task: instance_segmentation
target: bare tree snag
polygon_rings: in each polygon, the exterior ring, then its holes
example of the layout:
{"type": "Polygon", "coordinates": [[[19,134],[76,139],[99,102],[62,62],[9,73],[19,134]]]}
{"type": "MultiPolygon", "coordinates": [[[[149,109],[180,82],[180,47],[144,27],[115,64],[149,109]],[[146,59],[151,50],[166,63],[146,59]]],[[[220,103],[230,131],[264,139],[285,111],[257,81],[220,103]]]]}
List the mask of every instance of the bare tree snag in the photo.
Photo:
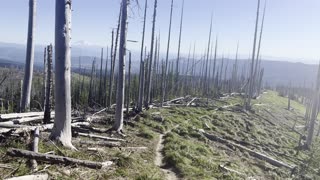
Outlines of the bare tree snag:
{"type": "Polygon", "coordinates": [[[156,59],[156,53],[154,53],[154,46],[155,28],[156,21],[157,7],[157,0],[155,0],[154,3],[153,23],[152,28],[151,45],[149,60],[148,65],[149,65],[148,70],[147,94],[145,103],[146,101],[145,107],[148,108],[148,107],[151,102],[150,103],[151,98],[152,82],[152,67],[153,59],[156,59]]]}
{"type": "Polygon", "coordinates": [[[161,104],[162,106],[164,102],[167,94],[166,95],[167,83],[167,79],[168,67],[169,55],[170,45],[171,33],[172,21],[173,5],[173,0],[171,2],[170,18],[169,29],[168,37],[167,48],[166,56],[164,77],[162,81],[163,85],[162,94],[161,102],[163,103],[161,104]]]}
{"type": "Polygon", "coordinates": [[[71,128],[71,47],[70,43],[71,37],[71,0],[57,0],[56,5],[55,20],[56,18],[55,31],[55,83],[55,116],[54,127],[50,135],[50,139],[56,140],[62,143],[66,147],[73,149],[75,149],[71,142],[72,137],[71,128]]]}
{"type": "MultiPolygon", "coordinates": [[[[40,129],[41,128],[37,127],[34,132],[34,137],[32,150],[34,151],[32,152],[38,153],[38,146],[40,133],[40,129]]],[[[37,170],[37,161],[33,159],[31,160],[32,170],[35,171],[37,170]]]]}
{"type": "Polygon", "coordinates": [[[23,112],[28,111],[30,107],[31,86],[32,86],[33,67],[34,63],[34,37],[36,14],[36,0],[29,0],[29,15],[28,28],[27,49],[26,57],[25,72],[23,82],[22,94],[20,111],[23,112]]]}
{"type": "Polygon", "coordinates": [[[51,118],[50,114],[51,108],[51,98],[52,80],[52,45],[49,45],[47,48],[47,55],[48,53],[47,60],[47,70],[46,77],[45,94],[44,111],[44,122],[45,124],[49,123],[51,118]]]}
{"type": "Polygon", "coordinates": [[[250,110],[251,108],[251,103],[253,83],[254,73],[254,69],[255,59],[256,51],[257,35],[259,19],[260,1],[261,0],[258,0],[257,13],[256,18],[255,31],[254,36],[253,49],[251,63],[250,74],[249,81],[248,94],[246,96],[247,99],[245,103],[245,108],[246,110],[250,110]]]}
{"type": "Polygon", "coordinates": [[[97,162],[85,160],[81,160],[67,157],[61,156],[52,155],[48,154],[38,153],[26,150],[24,150],[12,148],[7,151],[7,154],[13,157],[22,157],[30,159],[35,159],[38,161],[46,162],[56,164],[75,165],[80,165],[86,167],[95,169],[99,169],[107,167],[113,164],[113,162],[111,161],[101,162],[97,162]]]}
{"type": "Polygon", "coordinates": [[[119,50],[119,69],[117,93],[117,102],[115,118],[115,122],[113,126],[113,129],[120,133],[122,133],[123,123],[123,116],[124,100],[124,96],[125,88],[124,90],[125,82],[125,65],[126,51],[127,31],[127,16],[128,0],[122,0],[121,21],[120,43],[119,50]]]}

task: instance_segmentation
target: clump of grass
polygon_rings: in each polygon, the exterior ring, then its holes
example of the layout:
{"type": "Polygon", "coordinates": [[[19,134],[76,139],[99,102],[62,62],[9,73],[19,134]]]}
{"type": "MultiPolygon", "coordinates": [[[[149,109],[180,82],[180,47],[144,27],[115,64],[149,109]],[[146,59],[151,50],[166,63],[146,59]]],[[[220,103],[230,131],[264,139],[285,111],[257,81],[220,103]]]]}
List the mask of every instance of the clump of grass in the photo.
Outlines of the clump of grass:
{"type": "Polygon", "coordinates": [[[174,132],[171,133],[168,133],[165,137],[165,144],[164,148],[165,160],[167,162],[167,166],[172,167],[178,171],[180,175],[189,179],[197,178],[204,179],[215,177],[223,177],[218,168],[218,164],[217,164],[211,159],[217,157],[217,155],[210,146],[202,142],[189,137],[184,137],[179,135],[174,132]]]}
{"type": "Polygon", "coordinates": [[[154,139],[155,136],[153,132],[144,127],[142,127],[140,133],[137,135],[140,137],[151,140],[154,139]]]}

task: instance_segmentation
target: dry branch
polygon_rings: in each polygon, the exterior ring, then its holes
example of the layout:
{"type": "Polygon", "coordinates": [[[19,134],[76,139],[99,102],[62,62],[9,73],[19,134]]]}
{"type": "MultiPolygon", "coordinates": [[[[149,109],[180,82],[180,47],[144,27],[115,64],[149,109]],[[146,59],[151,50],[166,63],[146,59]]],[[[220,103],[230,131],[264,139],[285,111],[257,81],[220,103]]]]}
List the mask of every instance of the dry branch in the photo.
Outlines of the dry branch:
{"type": "Polygon", "coordinates": [[[12,148],[7,151],[7,154],[14,157],[22,157],[30,159],[37,159],[35,160],[40,161],[57,164],[74,165],[79,165],[95,169],[99,169],[110,166],[113,162],[111,161],[101,162],[97,162],[85,160],[81,160],[67,157],[61,156],[52,155],[40,153],[33,152],[31,151],[18,149],[12,148]]]}

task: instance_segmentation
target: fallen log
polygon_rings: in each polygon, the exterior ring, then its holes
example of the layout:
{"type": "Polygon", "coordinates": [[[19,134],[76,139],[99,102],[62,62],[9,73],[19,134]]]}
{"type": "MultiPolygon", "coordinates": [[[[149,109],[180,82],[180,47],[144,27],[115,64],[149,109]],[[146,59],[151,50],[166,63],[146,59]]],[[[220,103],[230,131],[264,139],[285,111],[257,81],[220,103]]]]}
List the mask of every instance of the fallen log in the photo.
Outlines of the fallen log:
{"type": "Polygon", "coordinates": [[[36,175],[30,175],[15,177],[7,179],[5,180],[47,180],[49,179],[49,175],[47,174],[38,174],[36,175]]]}
{"type": "Polygon", "coordinates": [[[181,97],[177,98],[164,102],[164,104],[169,104],[176,101],[184,99],[184,97],[181,97]]]}
{"type": "Polygon", "coordinates": [[[265,161],[275,166],[279,167],[283,167],[293,170],[297,167],[296,166],[290,165],[275,159],[264,154],[257,152],[254,151],[243,146],[221,138],[215,135],[206,133],[204,130],[199,130],[202,134],[210,140],[220,142],[220,143],[235,147],[242,150],[246,151],[252,156],[265,161]]]}
{"type": "MultiPolygon", "coordinates": [[[[26,113],[16,113],[6,114],[2,114],[0,115],[0,119],[3,120],[16,119],[28,117],[40,116],[44,116],[44,112],[30,112],[26,113]]],[[[55,112],[51,112],[51,115],[54,116],[55,114],[55,112]]]]}
{"type": "Polygon", "coordinates": [[[8,121],[2,122],[0,122],[1,126],[3,124],[21,124],[35,121],[39,121],[43,120],[44,116],[37,116],[33,117],[29,117],[18,119],[13,119],[8,121]]]}
{"type": "Polygon", "coordinates": [[[122,147],[119,149],[123,150],[138,151],[145,151],[149,149],[146,147],[122,147]]]}
{"type": "Polygon", "coordinates": [[[126,140],[117,138],[114,138],[103,136],[91,134],[82,133],[78,133],[78,135],[85,137],[100,139],[111,141],[117,141],[126,142],[126,140]]]}
{"type": "Polygon", "coordinates": [[[74,140],[73,143],[83,144],[90,145],[104,146],[109,147],[120,147],[121,145],[121,143],[119,142],[115,142],[111,141],[113,142],[103,141],[90,141],[78,140],[74,140]]]}
{"type": "Polygon", "coordinates": [[[11,166],[6,164],[0,164],[0,168],[7,169],[15,169],[11,166]]]}
{"type": "Polygon", "coordinates": [[[86,167],[95,169],[99,169],[107,167],[111,165],[112,165],[113,162],[111,161],[101,162],[97,162],[85,160],[81,160],[73,158],[61,156],[46,154],[33,152],[31,151],[18,149],[12,148],[7,151],[7,154],[13,157],[22,157],[30,159],[36,159],[37,161],[41,161],[49,163],[57,164],[74,165],[80,165],[86,167]]]}
{"type": "Polygon", "coordinates": [[[194,98],[186,104],[187,107],[191,105],[193,101],[194,101],[198,98],[194,98]]]}

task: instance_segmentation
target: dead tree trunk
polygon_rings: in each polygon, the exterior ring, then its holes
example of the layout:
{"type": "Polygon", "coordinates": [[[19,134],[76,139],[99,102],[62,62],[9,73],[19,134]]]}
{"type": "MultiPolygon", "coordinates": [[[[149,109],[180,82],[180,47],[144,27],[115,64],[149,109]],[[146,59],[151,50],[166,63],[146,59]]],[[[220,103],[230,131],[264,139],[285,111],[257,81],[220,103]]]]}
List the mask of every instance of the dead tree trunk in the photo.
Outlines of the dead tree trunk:
{"type": "Polygon", "coordinates": [[[101,56],[100,67],[100,71],[99,86],[99,97],[98,97],[100,105],[101,104],[103,104],[103,100],[102,93],[103,90],[102,89],[103,85],[102,87],[103,83],[102,85],[103,82],[102,81],[103,67],[102,69],[103,65],[103,47],[101,50],[101,56]]]}
{"type": "Polygon", "coordinates": [[[168,41],[167,46],[166,59],[165,68],[164,77],[162,81],[163,85],[162,93],[161,104],[162,106],[165,99],[166,95],[167,83],[167,74],[168,68],[169,52],[170,47],[171,31],[172,21],[173,5],[173,0],[171,2],[170,20],[169,26],[168,41]]]}
{"type": "Polygon", "coordinates": [[[151,44],[150,55],[148,65],[149,65],[148,74],[148,82],[147,87],[148,89],[145,107],[148,108],[150,103],[152,86],[152,68],[154,56],[156,56],[157,55],[153,52],[154,50],[154,45],[155,27],[156,22],[157,6],[157,0],[155,0],[154,3],[153,23],[152,28],[151,44]]]}
{"type": "Polygon", "coordinates": [[[126,109],[127,115],[129,115],[129,111],[130,99],[130,95],[131,79],[131,52],[129,52],[129,63],[128,76],[128,80],[127,95],[127,102],[126,109]]]}
{"type": "Polygon", "coordinates": [[[94,78],[95,70],[95,64],[96,60],[94,59],[92,63],[92,66],[90,80],[89,91],[88,100],[88,104],[91,108],[92,107],[94,103],[93,104],[94,98],[94,82],[95,76],[94,78]]]}
{"type": "Polygon", "coordinates": [[[109,87],[108,94],[107,107],[110,108],[112,104],[112,93],[113,85],[114,75],[115,61],[113,52],[114,50],[113,46],[114,42],[114,30],[112,30],[111,47],[111,55],[110,53],[111,63],[110,72],[109,87]]]}
{"type": "Polygon", "coordinates": [[[313,137],[314,133],[314,129],[316,118],[317,120],[318,112],[319,103],[320,87],[320,63],[319,65],[317,79],[315,88],[314,93],[313,99],[312,108],[308,133],[305,146],[306,149],[310,149],[311,147],[313,137]]]}
{"type": "Polygon", "coordinates": [[[251,63],[250,74],[249,81],[248,94],[246,96],[247,99],[245,103],[245,108],[246,110],[250,110],[251,108],[252,89],[253,84],[254,72],[255,56],[256,50],[257,36],[258,26],[259,18],[260,0],[258,0],[257,13],[256,18],[255,31],[254,36],[253,49],[251,63]]]}
{"type": "Polygon", "coordinates": [[[180,22],[179,38],[178,43],[178,51],[176,63],[176,67],[175,80],[176,84],[175,85],[175,95],[178,95],[179,93],[180,84],[179,81],[179,69],[180,53],[181,46],[182,32],[183,21],[184,9],[184,0],[182,2],[182,6],[180,22]]]}
{"type": "Polygon", "coordinates": [[[28,111],[30,107],[30,102],[31,90],[33,73],[34,57],[34,33],[35,29],[36,11],[36,0],[29,0],[29,14],[28,29],[27,48],[26,57],[25,72],[23,82],[22,94],[20,111],[23,112],[28,111]]]}
{"type": "MultiPolygon", "coordinates": [[[[34,132],[34,137],[32,151],[36,153],[38,153],[38,145],[39,141],[40,129],[41,128],[37,127],[34,132]]],[[[32,159],[31,162],[32,166],[32,170],[35,171],[37,170],[37,161],[34,159],[32,159]]]]}
{"type": "Polygon", "coordinates": [[[71,65],[71,48],[70,44],[71,36],[71,0],[56,0],[56,8],[55,17],[56,21],[55,26],[55,73],[55,110],[56,114],[55,115],[54,127],[50,135],[50,139],[56,140],[62,143],[66,147],[73,149],[75,149],[71,142],[72,137],[71,130],[71,65]]]}
{"type": "Polygon", "coordinates": [[[147,0],[145,0],[145,4],[144,17],[143,26],[142,39],[141,44],[140,61],[140,66],[139,83],[138,103],[137,108],[140,113],[142,110],[143,97],[144,91],[144,64],[143,60],[144,54],[143,52],[144,48],[145,30],[146,21],[147,7],[147,0]]]}
{"type": "Polygon", "coordinates": [[[46,124],[50,122],[51,116],[50,118],[51,104],[51,98],[52,80],[52,45],[49,45],[47,48],[48,59],[47,60],[47,71],[46,82],[45,88],[46,86],[45,95],[44,112],[44,124],[46,124]]]}
{"type": "Polygon", "coordinates": [[[43,102],[42,103],[44,107],[45,99],[46,84],[47,64],[47,49],[45,46],[44,51],[44,66],[43,79],[43,83],[42,98],[43,102]]]}
{"type": "Polygon", "coordinates": [[[125,72],[125,65],[126,49],[127,29],[127,15],[128,1],[130,0],[122,0],[121,27],[120,39],[119,54],[119,74],[118,78],[117,97],[117,102],[115,118],[115,122],[113,126],[113,129],[120,133],[122,133],[123,123],[123,114],[124,100],[125,72]]]}
{"type": "Polygon", "coordinates": [[[112,163],[111,161],[103,162],[96,162],[84,160],[82,160],[66,157],[40,153],[36,153],[31,151],[23,150],[13,148],[9,150],[8,149],[7,154],[13,157],[18,157],[33,158],[40,161],[52,163],[56,164],[75,165],[79,165],[84,166],[90,168],[96,169],[100,169],[104,167],[110,166],[112,163]]]}

